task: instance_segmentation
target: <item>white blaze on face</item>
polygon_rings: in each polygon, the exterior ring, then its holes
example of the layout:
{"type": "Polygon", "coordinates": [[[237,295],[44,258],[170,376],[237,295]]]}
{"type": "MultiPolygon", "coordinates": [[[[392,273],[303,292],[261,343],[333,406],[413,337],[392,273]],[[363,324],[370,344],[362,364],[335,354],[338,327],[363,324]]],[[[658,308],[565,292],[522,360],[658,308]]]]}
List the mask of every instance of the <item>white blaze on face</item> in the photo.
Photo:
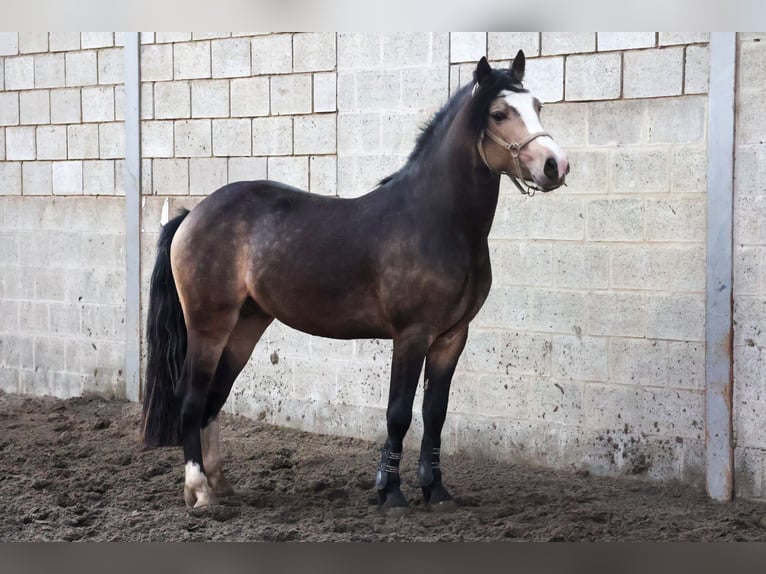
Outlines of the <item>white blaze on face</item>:
{"type": "MultiPolygon", "coordinates": [[[[505,102],[518,113],[529,134],[545,131],[541,123],[534,104],[534,97],[529,92],[515,92],[507,90],[503,90],[498,96],[504,98],[505,102]]],[[[559,178],[563,177],[568,164],[567,156],[556,142],[550,136],[542,136],[533,140],[548,150],[556,160],[559,172],[559,178]]],[[[548,157],[542,159],[541,165],[543,166],[548,157]]]]}

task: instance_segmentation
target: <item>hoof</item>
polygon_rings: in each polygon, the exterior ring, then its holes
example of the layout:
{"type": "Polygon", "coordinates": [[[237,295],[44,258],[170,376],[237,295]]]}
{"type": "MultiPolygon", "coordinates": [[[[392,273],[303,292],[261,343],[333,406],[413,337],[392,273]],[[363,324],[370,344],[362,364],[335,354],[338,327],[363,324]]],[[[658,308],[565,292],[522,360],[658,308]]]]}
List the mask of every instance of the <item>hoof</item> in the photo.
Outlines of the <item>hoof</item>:
{"type": "Polygon", "coordinates": [[[226,478],[222,474],[218,480],[214,480],[211,476],[210,481],[214,495],[218,498],[225,498],[233,496],[235,493],[235,491],[226,478]]]}
{"type": "Polygon", "coordinates": [[[196,491],[188,487],[184,487],[184,498],[187,508],[199,508],[208,506],[214,504],[215,499],[211,492],[203,492],[198,490],[196,491]]]}
{"type": "Polygon", "coordinates": [[[432,485],[422,487],[423,496],[426,504],[426,508],[436,513],[447,513],[452,512],[458,509],[458,505],[450,494],[442,484],[432,485]]]}
{"type": "Polygon", "coordinates": [[[210,505],[214,502],[214,495],[207,478],[200,470],[199,465],[191,462],[186,464],[185,473],[184,499],[188,508],[198,508],[210,505]]]}

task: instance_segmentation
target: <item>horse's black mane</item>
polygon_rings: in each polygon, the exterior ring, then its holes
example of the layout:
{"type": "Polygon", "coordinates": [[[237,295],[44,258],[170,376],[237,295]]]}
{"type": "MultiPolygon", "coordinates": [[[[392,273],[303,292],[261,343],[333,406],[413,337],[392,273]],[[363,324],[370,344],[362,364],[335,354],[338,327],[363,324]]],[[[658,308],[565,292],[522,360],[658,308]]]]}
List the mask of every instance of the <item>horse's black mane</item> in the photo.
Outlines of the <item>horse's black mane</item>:
{"type": "MultiPolygon", "coordinates": [[[[400,170],[386,177],[379,182],[379,186],[394,180],[398,175],[404,172],[422,157],[434,140],[439,142],[454,118],[464,99],[474,88],[476,82],[471,82],[458,90],[439,111],[435,113],[430,121],[423,126],[414,147],[405,164],[400,170]]],[[[516,92],[526,92],[521,83],[513,74],[510,69],[492,69],[488,77],[483,80],[474,94],[469,113],[469,131],[472,138],[477,138],[485,126],[487,111],[492,100],[503,90],[508,90],[516,92]]]]}

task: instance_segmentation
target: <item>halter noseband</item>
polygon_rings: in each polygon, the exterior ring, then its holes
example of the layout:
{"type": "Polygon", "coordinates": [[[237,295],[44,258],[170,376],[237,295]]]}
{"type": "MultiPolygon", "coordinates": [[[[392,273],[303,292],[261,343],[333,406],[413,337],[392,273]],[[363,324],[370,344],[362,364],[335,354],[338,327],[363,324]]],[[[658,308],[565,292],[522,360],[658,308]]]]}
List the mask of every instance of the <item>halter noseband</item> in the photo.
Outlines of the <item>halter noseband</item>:
{"type": "Polygon", "coordinates": [[[508,143],[490,130],[486,129],[481,132],[477,144],[478,153],[486,166],[491,172],[500,175],[504,173],[509,177],[522,194],[533,196],[536,191],[549,191],[553,189],[545,190],[535,185],[533,185],[523,178],[521,166],[519,159],[520,151],[527,145],[536,138],[544,136],[551,137],[549,133],[543,131],[529,134],[520,142],[516,143],[508,143]],[[483,144],[485,136],[501,147],[507,150],[511,156],[515,173],[498,171],[493,168],[489,163],[484,152],[483,144]],[[522,183],[526,188],[522,187],[522,183]]]}

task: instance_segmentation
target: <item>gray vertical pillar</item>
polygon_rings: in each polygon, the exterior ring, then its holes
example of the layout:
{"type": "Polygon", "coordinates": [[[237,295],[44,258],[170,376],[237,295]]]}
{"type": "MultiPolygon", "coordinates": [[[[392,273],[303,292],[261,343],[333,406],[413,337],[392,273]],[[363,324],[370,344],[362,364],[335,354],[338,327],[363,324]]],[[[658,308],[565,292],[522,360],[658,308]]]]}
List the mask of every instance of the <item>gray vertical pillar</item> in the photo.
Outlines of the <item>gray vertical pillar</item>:
{"type": "Polygon", "coordinates": [[[140,401],[140,208],[141,186],[140,115],[140,32],[127,32],[125,36],[124,48],[125,62],[125,187],[126,199],[125,203],[126,231],[125,237],[126,247],[126,396],[129,401],[140,401]]]}
{"type": "Polygon", "coordinates": [[[721,501],[732,500],[734,483],[733,468],[732,406],[733,384],[732,364],[733,334],[732,310],[733,250],[733,188],[736,33],[710,33],[710,71],[707,162],[708,166],[707,201],[706,280],[706,420],[706,486],[711,498],[721,501]]]}

